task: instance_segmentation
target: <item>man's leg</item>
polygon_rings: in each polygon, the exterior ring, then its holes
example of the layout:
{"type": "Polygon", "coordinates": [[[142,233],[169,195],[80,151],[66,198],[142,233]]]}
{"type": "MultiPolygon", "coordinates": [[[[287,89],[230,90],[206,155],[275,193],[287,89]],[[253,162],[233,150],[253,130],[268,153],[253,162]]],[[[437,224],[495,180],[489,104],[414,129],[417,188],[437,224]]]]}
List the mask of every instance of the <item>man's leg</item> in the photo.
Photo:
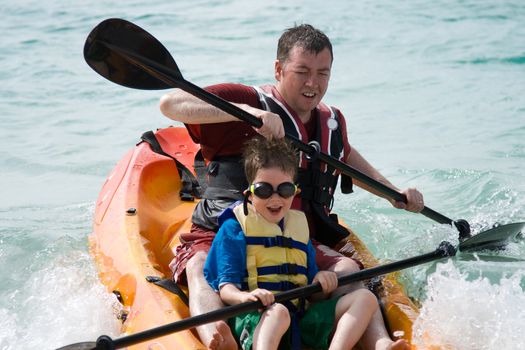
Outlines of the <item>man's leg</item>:
{"type": "MultiPolygon", "coordinates": [[[[206,252],[199,251],[187,262],[186,271],[189,293],[190,294],[189,301],[190,315],[198,315],[222,308],[224,305],[219,296],[209,285],[205,279],[203,273],[204,264],[206,259],[206,252]]],[[[230,350],[237,350],[237,345],[227,324],[223,321],[218,321],[214,323],[206,324],[196,328],[202,342],[211,349],[230,350]]]]}
{"type": "Polygon", "coordinates": [[[391,339],[386,329],[382,315],[380,310],[377,310],[374,314],[366,330],[361,339],[361,343],[364,349],[387,350],[408,350],[411,348],[406,341],[407,340],[401,339],[394,341],[391,339]]]}
{"type": "MultiPolygon", "coordinates": [[[[390,337],[386,329],[384,321],[380,310],[378,309],[374,314],[360,342],[365,350],[409,350],[409,346],[405,340],[401,339],[394,342],[390,337]]],[[[345,275],[350,273],[359,271],[361,267],[352,259],[344,256],[324,245],[318,245],[316,251],[318,258],[326,258],[326,261],[331,258],[335,262],[324,269],[336,272],[337,276],[345,275]]],[[[361,288],[366,288],[362,282],[355,282],[337,288],[333,293],[334,296],[342,295],[361,288]]],[[[318,263],[321,269],[323,269],[322,265],[318,263]]]]}

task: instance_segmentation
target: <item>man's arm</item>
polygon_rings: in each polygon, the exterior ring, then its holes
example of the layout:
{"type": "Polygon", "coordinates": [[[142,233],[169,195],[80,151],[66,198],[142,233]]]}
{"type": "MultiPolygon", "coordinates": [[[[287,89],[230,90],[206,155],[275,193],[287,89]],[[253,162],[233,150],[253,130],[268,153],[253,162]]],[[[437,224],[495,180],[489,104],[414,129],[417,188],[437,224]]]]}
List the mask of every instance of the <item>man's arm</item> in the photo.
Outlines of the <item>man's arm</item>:
{"type": "MultiPolygon", "coordinates": [[[[199,99],[188,93],[179,89],[175,90],[162,96],[160,100],[160,110],[164,115],[173,120],[188,124],[203,124],[233,122],[239,122],[239,119],[199,99]]],[[[274,137],[283,138],[285,133],[281,118],[276,114],[255,108],[247,104],[231,103],[262,120],[263,124],[261,128],[254,128],[257,132],[265,137],[274,137]]]]}
{"type": "Polygon", "coordinates": [[[347,164],[372,178],[393,189],[404,194],[407,198],[407,203],[399,202],[387,198],[376,190],[365,184],[355,179],[352,180],[356,185],[372,193],[385,198],[390,201],[393,206],[399,209],[405,209],[414,212],[420,212],[424,207],[423,195],[415,188],[409,188],[402,191],[395,186],[381,174],[354,148],[352,148],[347,159],[347,164]]]}
{"type": "Polygon", "coordinates": [[[217,123],[239,121],[239,119],[233,116],[228,114],[217,108],[180,89],[176,89],[161,97],[160,102],[160,110],[164,115],[173,120],[188,124],[202,124],[217,123]]]}

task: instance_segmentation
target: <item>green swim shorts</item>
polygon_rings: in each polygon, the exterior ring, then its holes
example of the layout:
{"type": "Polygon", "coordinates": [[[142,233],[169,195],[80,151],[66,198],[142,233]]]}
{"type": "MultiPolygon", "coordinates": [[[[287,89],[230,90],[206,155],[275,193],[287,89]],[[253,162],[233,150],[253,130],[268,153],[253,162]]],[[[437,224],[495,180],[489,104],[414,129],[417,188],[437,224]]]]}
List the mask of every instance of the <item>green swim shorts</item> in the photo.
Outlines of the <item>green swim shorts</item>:
{"type": "MultiPolygon", "coordinates": [[[[310,304],[299,324],[302,344],[312,349],[328,349],[329,343],[329,337],[334,329],[335,315],[335,308],[339,298],[334,298],[310,304]]],[[[261,318],[262,313],[255,311],[251,311],[229,319],[228,322],[234,336],[238,340],[240,347],[244,350],[249,350],[252,348],[254,332],[261,318]]],[[[281,341],[279,349],[291,349],[290,331],[288,331],[281,341]]]]}

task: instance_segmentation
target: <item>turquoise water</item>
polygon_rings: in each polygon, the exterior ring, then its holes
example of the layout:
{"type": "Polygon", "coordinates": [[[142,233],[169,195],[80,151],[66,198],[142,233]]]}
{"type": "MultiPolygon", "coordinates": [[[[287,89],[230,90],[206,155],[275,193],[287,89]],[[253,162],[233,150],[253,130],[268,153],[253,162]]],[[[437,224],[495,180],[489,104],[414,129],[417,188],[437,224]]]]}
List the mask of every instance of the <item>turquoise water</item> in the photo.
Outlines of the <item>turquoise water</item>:
{"type": "MultiPolygon", "coordinates": [[[[335,56],[331,86],[324,100],[343,109],[348,120],[350,142],[398,187],[417,186],[424,194],[428,206],[454,219],[465,218],[475,227],[525,220],[525,6],[521,1],[422,1],[381,3],[370,1],[353,2],[273,1],[250,3],[243,1],[188,1],[184,2],[138,1],[115,2],[17,1],[3,1],[0,49],[1,187],[0,222],[0,349],[51,349],[77,341],[94,340],[101,334],[116,335],[118,324],[112,315],[117,304],[99,283],[87,247],[95,201],[103,181],[119,158],[136,142],[143,131],[171,125],[158,111],[159,91],[137,91],[114,85],[94,73],[85,63],[81,54],[88,31],[105,18],[120,17],[133,21],[155,35],[173,55],[186,78],[199,86],[226,81],[256,84],[271,82],[276,40],[284,28],[305,21],[323,29],[333,40],[335,56]]],[[[525,331],[525,263],[474,260],[416,267],[401,275],[410,293],[422,303],[422,315],[415,328],[419,342],[449,343],[451,349],[525,349],[523,337],[516,337],[525,331]]],[[[352,196],[338,196],[336,211],[360,233],[381,260],[390,261],[432,251],[442,239],[457,242],[453,231],[422,216],[394,210],[384,201],[358,190],[352,196]]],[[[525,242],[512,244],[500,256],[525,257],[525,242]]]]}

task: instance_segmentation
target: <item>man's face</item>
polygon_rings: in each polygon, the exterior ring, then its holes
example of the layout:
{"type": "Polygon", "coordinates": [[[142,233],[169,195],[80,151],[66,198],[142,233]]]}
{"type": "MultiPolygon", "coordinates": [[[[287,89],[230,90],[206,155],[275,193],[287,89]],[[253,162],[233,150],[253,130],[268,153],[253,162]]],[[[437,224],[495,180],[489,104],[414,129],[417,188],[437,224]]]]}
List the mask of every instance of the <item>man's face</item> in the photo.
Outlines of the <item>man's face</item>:
{"type": "Polygon", "coordinates": [[[277,60],[275,62],[275,77],[277,81],[276,87],[286,102],[299,116],[304,123],[310,119],[311,111],[319,104],[327,90],[331,71],[332,58],[329,50],[327,47],[317,54],[313,52],[307,51],[300,47],[296,46],[290,52],[288,59],[284,63],[277,60]]]}

